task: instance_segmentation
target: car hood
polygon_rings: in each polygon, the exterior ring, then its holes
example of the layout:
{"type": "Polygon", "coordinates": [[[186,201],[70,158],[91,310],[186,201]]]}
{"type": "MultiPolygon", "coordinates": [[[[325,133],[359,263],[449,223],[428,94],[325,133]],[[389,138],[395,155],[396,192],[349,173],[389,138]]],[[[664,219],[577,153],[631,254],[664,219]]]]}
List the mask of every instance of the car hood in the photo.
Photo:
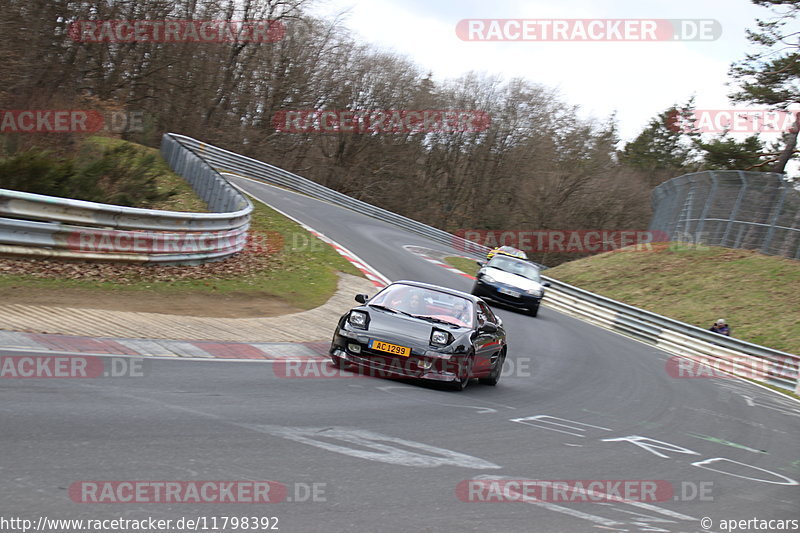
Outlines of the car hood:
{"type": "Polygon", "coordinates": [[[368,330],[364,333],[392,337],[403,337],[415,340],[422,344],[427,345],[433,328],[450,332],[456,338],[470,330],[466,328],[431,322],[399,314],[393,314],[386,311],[365,307],[364,309],[369,313],[370,319],[368,330]]]}
{"type": "Polygon", "coordinates": [[[542,285],[536,281],[492,267],[488,267],[484,269],[484,273],[490,276],[501,283],[509,285],[525,290],[542,290],[542,285]]]}

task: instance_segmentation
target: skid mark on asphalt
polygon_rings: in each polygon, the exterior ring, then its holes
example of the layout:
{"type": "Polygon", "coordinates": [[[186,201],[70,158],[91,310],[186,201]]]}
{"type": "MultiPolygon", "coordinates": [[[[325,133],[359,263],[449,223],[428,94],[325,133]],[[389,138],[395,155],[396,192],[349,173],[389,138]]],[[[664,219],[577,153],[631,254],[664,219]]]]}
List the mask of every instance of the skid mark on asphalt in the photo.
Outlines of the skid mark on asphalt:
{"type": "Polygon", "coordinates": [[[736,443],[723,439],[711,436],[701,434],[687,433],[687,435],[703,440],[736,448],[741,449],[755,453],[764,454],[768,454],[768,452],[764,450],[760,450],[736,443]]]}
{"type": "Polygon", "coordinates": [[[773,391],[764,389],[758,385],[738,379],[732,379],[720,378],[712,381],[720,390],[721,394],[734,395],[742,399],[748,407],[761,408],[775,411],[785,416],[800,417],[800,403],[793,398],[786,396],[773,394],[773,391]]]}
{"type": "Polygon", "coordinates": [[[362,459],[396,465],[428,468],[447,465],[473,469],[500,469],[500,466],[476,457],[422,443],[406,440],[361,429],[338,427],[320,428],[246,424],[241,426],[247,428],[326,450],[362,459]]]}
{"type": "MultiPolygon", "coordinates": [[[[499,410],[489,407],[463,404],[457,404],[427,400],[419,397],[421,393],[419,390],[414,390],[399,386],[385,386],[376,388],[385,393],[399,396],[426,404],[435,404],[443,406],[462,408],[472,409],[476,410],[478,414],[489,413],[495,413],[499,410]],[[414,394],[414,396],[405,396],[392,391],[392,389],[396,389],[409,392],[414,394]]],[[[517,408],[505,405],[495,402],[483,401],[487,403],[494,405],[513,410],[517,408]]],[[[437,397],[441,397],[441,395],[434,395],[437,397]]],[[[430,396],[434,397],[432,393],[430,396]]]]}
{"type": "Polygon", "coordinates": [[[683,408],[685,410],[700,413],[700,416],[705,416],[713,418],[718,418],[722,420],[726,420],[737,424],[741,424],[756,428],[764,432],[775,432],[788,435],[789,433],[776,427],[772,427],[745,419],[746,418],[736,417],[707,409],[688,406],[683,408]]]}

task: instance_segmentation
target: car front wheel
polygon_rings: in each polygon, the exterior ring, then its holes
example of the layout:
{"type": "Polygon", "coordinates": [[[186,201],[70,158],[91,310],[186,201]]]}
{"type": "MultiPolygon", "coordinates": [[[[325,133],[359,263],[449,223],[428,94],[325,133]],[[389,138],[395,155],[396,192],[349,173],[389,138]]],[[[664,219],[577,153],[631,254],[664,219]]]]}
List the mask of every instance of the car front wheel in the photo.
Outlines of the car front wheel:
{"type": "Polygon", "coordinates": [[[462,365],[460,365],[458,373],[458,378],[449,384],[451,389],[455,391],[462,391],[467,387],[471,378],[473,358],[470,356],[465,359],[462,365]]]}
{"type": "Polygon", "coordinates": [[[506,356],[505,350],[498,355],[492,370],[488,376],[484,378],[480,378],[479,381],[482,384],[492,386],[496,386],[500,379],[506,356]]]}

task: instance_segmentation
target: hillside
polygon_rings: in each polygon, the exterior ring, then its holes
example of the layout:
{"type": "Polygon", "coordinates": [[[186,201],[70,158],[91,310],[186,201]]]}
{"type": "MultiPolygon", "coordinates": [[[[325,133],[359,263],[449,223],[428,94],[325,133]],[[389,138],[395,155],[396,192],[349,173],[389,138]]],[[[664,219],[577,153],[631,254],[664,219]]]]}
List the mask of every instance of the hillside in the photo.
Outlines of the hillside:
{"type": "Polygon", "coordinates": [[[648,252],[620,251],[606,253],[562,264],[545,272],[548,276],[632,305],[688,323],[707,328],[718,318],[725,318],[731,326],[733,337],[796,354],[800,352],[800,261],[763,255],[753,251],[712,247],[690,248],[661,245],[648,252]]]}

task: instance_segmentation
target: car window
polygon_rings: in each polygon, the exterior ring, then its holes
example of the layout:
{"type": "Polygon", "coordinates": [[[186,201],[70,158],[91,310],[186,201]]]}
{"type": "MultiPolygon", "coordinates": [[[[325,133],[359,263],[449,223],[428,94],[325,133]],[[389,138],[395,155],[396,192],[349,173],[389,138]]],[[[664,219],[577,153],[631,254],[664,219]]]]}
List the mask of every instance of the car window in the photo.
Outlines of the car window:
{"type": "Polygon", "coordinates": [[[510,273],[519,275],[537,282],[541,281],[540,280],[539,268],[529,263],[515,260],[500,256],[495,256],[488,264],[487,266],[505,271],[510,273]]]}
{"type": "Polygon", "coordinates": [[[492,323],[497,323],[498,321],[496,316],[488,305],[484,304],[483,305],[484,309],[485,308],[484,312],[486,315],[489,321],[494,322],[492,323]]]}
{"type": "Polygon", "coordinates": [[[402,284],[393,284],[386,288],[367,303],[372,306],[380,306],[412,315],[434,317],[463,327],[473,327],[475,310],[472,302],[466,298],[430,289],[402,284]]]}
{"type": "Polygon", "coordinates": [[[496,318],[488,306],[483,302],[479,302],[478,305],[479,308],[478,313],[478,325],[481,326],[486,322],[496,323],[496,318]]]}

